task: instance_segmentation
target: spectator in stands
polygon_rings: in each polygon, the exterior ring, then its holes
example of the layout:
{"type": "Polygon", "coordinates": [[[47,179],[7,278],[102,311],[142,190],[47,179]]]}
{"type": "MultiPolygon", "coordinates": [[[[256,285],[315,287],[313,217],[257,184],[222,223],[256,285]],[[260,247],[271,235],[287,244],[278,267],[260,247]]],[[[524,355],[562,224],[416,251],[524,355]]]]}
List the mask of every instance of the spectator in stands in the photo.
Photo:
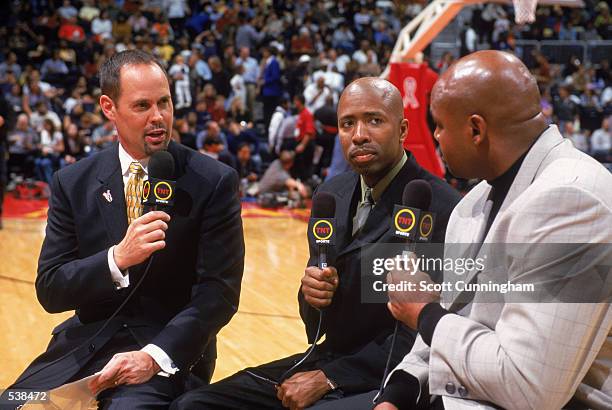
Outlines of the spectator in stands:
{"type": "Polygon", "coordinates": [[[80,19],[87,22],[91,22],[94,19],[99,16],[101,12],[99,8],[94,4],[94,0],[83,0],[83,4],[79,11],[78,15],[80,19]]]}
{"type": "Polygon", "coordinates": [[[251,157],[251,146],[247,143],[242,143],[238,146],[235,163],[235,168],[241,180],[241,195],[246,196],[251,193],[255,192],[256,183],[259,178],[259,168],[255,162],[251,157]]]}
{"type": "Polygon", "coordinates": [[[103,123],[96,128],[95,129],[92,134],[92,141],[94,146],[96,150],[101,150],[110,146],[117,140],[116,132],[112,122],[104,119],[103,123]]]}
{"type": "Polygon", "coordinates": [[[241,47],[239,50],[239,55],[236,61],[236,65],[241,65],[244,69],[242,76],[244,80],[246,89],[246,105],[248,110],[252,113],[255,105],[256,91],[257,80],[259,76],[259,65],[256,59],[250,56],[250,49],[247,47],[241,47]]]}
{"type": "Polygon", "coordinates": [[[600,1],[597,5],[596,10],[598,13],[594,21],[594,27],[598,32],[602,39],[606,40],[612,38],[612,16],[610,13],[609,4],[604,1],[600,1]]]}
{"type": "Polygon", "coordinates": [[[67,126],[64,138],[64,147],[63,156],[60,160],[60,167],[62,168],[72,164],[81,159],[87,156],[86,143],[84,142],[79,134],[79,130],[77,124],[72,123],[67,126]]]}
{"type": "Polygon", "coordinates": [[[295,55],[308,54],[312,54],[315,50],[309,30],[307,27],[302,26],[299,31],[299,34],[292,37],[291,44],[291,52],[295,55]]]}
{"type": "Polygon", "coordinates": [[[65,20],[76,19],[76,18],[78,14],[78,10],[72,5],[70,0],[64,0],[62,6],[57,10],[60,17],[65,20]]]}
{"type": "Polygon", "coordinates": [[[612,162],[612,137],[610,131],[610,117],[607,117],[602,120],[601,128],[594,131],[591,137],[591,151],[593,156],[598,160],[602,162],[612,162]]]}
{"type": "Polygon", "coordinates": [[[247,93],[245,80],[243,75],[244,73],[244,66],[240,65],[236,65],[233,77],[231,78],[230,83],[232,90],[231,94],[232,96],[232,104],[235,99],[239,99],[242,105],[246,110],[247,97],[247,93]]]}
{"type": "Polygon", "coordinates": [[[291,177],[290,172],[294,163],[294,152],[284,150],[280,152],[279,158],[273,161],[263,175],[259,184],[259,195],[270,193],[282,193],[286,192],[293,193],[298,193],[301,198],[306,198],[308,195],[308,191],[303,183],[291,177]]]}
{"type": "Polygon", "coordinates": [[[32,80],[29,84],[28,91],[26,94],[24,90],[24,95],[22,99],[22,107],[24,112],[29,115],[33,115],[32,109],[35,109],[38,105],[42,104],[47,106],[48,102],[47,98],[40,87],[40,83],[32,80]]]}
{"type": "Polygon", "coordinates": [[[0,79],[4,79],[7,73],[11,73],[17,78],[21,77],[22,70],[20,66],[17,61],[17,55],[13,52],[9,52],[7,55],[6,60],[0,63],[0,79]]]}
{"type": "Polygon", "coordinates": [[[588,141],[584,133],[576,129],[574,123],[570,121],[571,122],[565,122],[564,127],[562,134],[564,137],[570,139],[575,147],[581,151],[586,152],[584,153],[589,153],[589,146],[588,141]]]}
{"type": "Polygon", "coordinates": [[[265,29],[260,32],[253,26],[251,18],[243,11],[238,14],[239,20],[239,26],[236,31],[235,44],[238,49],[247,48],[253,50],[261,43],[266,34],[265,29]]]}
{"type": "Polygon", "coordinates": [[[91,31],[94,35],[94,38],[98,43],[102,43],[104,40],[111,39],[113,34],[113,23],[109,17],[108,12],[109,11],[103,10],[99,16],[93,19],[91,23],[91,31]]]}
{"type": "MultiPolygon", "coordinates": [[[[269,152],[274,152],[278,153],[281,151],[276,151],[277,143],[280,139],[279,136],[279,132],[284,119],[290,115],[289,110],[289,98],[283,97],[272,115],[268,129],[268,144],[269,152]]],[[[278,148],[280,148],[280,144],[279,142],[278,148]]]]}
{"type": "Polygon", "coordinates": [[[59,27],[58,37],[61,39],[77,45],[84,42],[86,38],[84,29],[77,23],[77,17],[69,18],[59,27]]]}
{"type": "Polygon", "coordinates": [[[8,143],[8,151],[9,155],[8,166],[9,171],[21,173],[21,175],[30,176],[32,172],[34,160],[36,153],[36,144],[38,140],[36,131],[29,126],[29,120],[27,114],[19,114],[17,118],[14,129],[8,133],[7,139],[8,143]]]}
{"type": "Polygon", "coordinates": [[[224,144],[218,136],[212,135],[208,135],[204,140],[202,147],[200,150],[201,153],[217,160],[224,163],[229,166],[234,167],[234,161],[230,154],[226,151],[224,151],[224,144]]]}
{"type": "Polygon", "coordinates": [[[306,87],[304,91],[304,97],[306,106],[311,113],[313,113],[324,105],[329,97],[332,97],[332,91],[329,86],[327,86],[325,82],[325,78],[322,74],[317,77],[315,81],[306,87]]]}
{"type": "Polygon", "coordinates": [[[180,35],[182,32],[186,17],[187,13],[189,12],[189,8],[186,0],[165,0],[164,2],[166,14],[173,29],[176,34],[180,35]]]}
{"type": "Polygon", "coordinates": [[[59,88],[63,88],[66,84],[66,78],[69,72],[68,67],[64,61],[60,58],[59,54],[59,50],[55,49],[52,53],[52,56],[44,61],[40,71],[43,80],[59,88]]]}
{"type": "Polygon", "coordinates": [[[185,64],[183,55],[177,54],[174,59],[174,63],[168,71],[168,75],[173,79],[175,89],[176,101],[174,106],[176,110],[180,112],[184,109],[190,108],[192,104],[191,88],[190,83],[190,70],[189,65],[185,64]]]}
{"type": "Polygon", "coordinates": [[[565,86],[561,86],[558,91],[558,95],[554,101],[554,112],[557,118],[557,122],[560,128],[564,130],[564,122],[572,122],[577,119],[578,113],[578,102],[574,99],[570,93],[569,89],[565,86]]]}
{"type": "MultiPolygon", "coordinates": [[[[358,64],[363,65],[368,63],[368,55],[371,50],[370,46],[370,42],[367,40],[362,40],[360,43],[360,48],[352,54],[352,59],[356,61],[358,64]]],[[[371,62],[377,63],[378,61],[375,53],[372,55],[370,55],[371,62]]]]}
{"type": "Polygon", "coordinates": [[[348,23],[343,23],[334,31],[332,41],[332,47],[340,49],[348,53],[352,53],[354,49],[354,42],[355,38],[349,27],[348,23]]]}
{"type": "Polygon", "coordinates": [[[231,88],[229,75],[224,70],[220,59],[217,55],[209,58],[208,63],[212,74],[211,83],[216,91],[217,94],[222,96],[226,98],[230,95],[231,88]]]}
{"type": "Polygon", "coordinates": [[[227,138],[216,121],[209,121],[207,125],[205,130],[198,133],[196,141],[196,145],[197,149],[201,150],[203,148],[205,139],[210,136],[210,137],[217,138],[221,141],[224,146],[224,149],[227,149],[228,145],[227,142],[227,138]]]}
{"type": "Polygon", "coordinates": [[[314,152],[314,142],[316,130],[313,115],[306,107],[303,95],[296,95],[294,98],[294,104],[298,114],[294,134],[296,138],[290,139],[284,139],[282,150],[291,150],[295,151],[295,156],[294,160],[295,164],[292,171],[294,177],[306,181],[312,176],[312,163],[314,152]]]}
{"type": "Polygon", "coordinates": [[[22,90],[21,86],[17,83],[11,84],[10,92],[7,94],[5,94],[6,99],[12,107],[14,112],[19,113],[23,112],[22,90]]]}
{"type": "Polygon", "coordinates": [[[44,118],[42,128],[39,134],[39,142],[37,145],[40,155],[35,160],[35,173],[37,179],[50,185],[52,179],[52,175],[55,168],[57,168],[59,159],[64,150],[64,145],[63,136],[51,119],[44,118]]]}
{"type": "Polygon", "coordinates": [[[228,120],[232,121],[236,121],[238,123],[242,123],[247,124],[252,127],[253,126],[252,117],[251,113],[247,110],[243,103],[243,100],[239,98],[234,98],[231,102],[227,114],[228,120]]]}
{"type": "Polygon", "coordinates": [[[262,64],[263,68],[259,82],[261,87],[261,92],[264,108],[264,125],[268,127],[272,115],[282,94],[281,73],[280,65],[276,57],[276,48],[272,47],[264,47],[262,50],[262,64]]]}
{"type": "Polygon", "coordinates": [[[49,110],[47,104],[43,101],[39,101],[36,105],[36,111],[31,114],[30,119],[30,125],[36,130],[40,133],[43,130],[44,122],[47,118],[53,122],[55,128],[58,129],[62,126],[61,121],[58,115],[54,112],[49,110]]]}
{"type": "Polygon", "coordinates": [[[469,22],[466,21],[462,30],[459,37],[460,51],[460,57],[462,57],[475,51],[476,51],[477,41],[478,43],[478,37],[475,31],[472,27],[469,22]]]}

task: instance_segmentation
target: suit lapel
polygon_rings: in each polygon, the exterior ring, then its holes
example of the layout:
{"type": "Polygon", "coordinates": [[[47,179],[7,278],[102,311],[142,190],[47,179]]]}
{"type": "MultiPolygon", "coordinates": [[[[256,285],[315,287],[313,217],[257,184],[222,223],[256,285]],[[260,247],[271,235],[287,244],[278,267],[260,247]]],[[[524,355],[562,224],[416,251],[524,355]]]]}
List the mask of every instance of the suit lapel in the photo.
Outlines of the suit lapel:
{"type": "Polygon", "coordinates": [[[96,200],[101,215],[104,221],[110,241],[115,244],[122,240],[128,227],[127,220],[123,180],[121,173],[121,168],[118,155],[118,143],[115,143],[113,147],[97,154],[99,157],[98,173],[97,177],[100,184],[96,192],[96,200]]]}
{"type": "MultiPolygon", "coordinates": [[[[456,243],[476,245],[467,247],[464,255],[453,255],[453,257],[482,258],[487,251],[481,245],[485,243],[494,243],[498,222],[503,214],[508,208],[532,183],[552,149],[564,141],[555,125],[551,125],[538,139],[528,153],[512,184],[504,201],[484,238],[483,236],[490,210],[485,204],[490,191],[490,186],[479,196],[473,204],[468,203],[458,205],[460,220],[452,228],[457,234],[457,238],[449,238],[449,243],[456,243]],[[465,213],[473,215],[473,217],[461,217],[465,213]]],[[[466,303],[458,303],[457,299],[466,292],[456,292],[449,298],[451,301],[449,309],[451,310],[459,308],[466,303]]],[[[481,271],[476,268],[467,273],[462,280],[466,283],[473,282],[481,271]]]]}

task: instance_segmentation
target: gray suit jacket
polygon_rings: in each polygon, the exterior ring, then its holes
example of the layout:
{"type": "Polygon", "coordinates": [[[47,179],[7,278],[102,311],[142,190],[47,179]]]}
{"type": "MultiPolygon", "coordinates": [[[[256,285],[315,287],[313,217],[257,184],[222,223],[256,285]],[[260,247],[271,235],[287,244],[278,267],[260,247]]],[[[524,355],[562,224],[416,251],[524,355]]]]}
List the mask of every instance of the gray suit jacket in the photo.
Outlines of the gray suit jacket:
{"type": "MultiPolygon", "coordinates": [[[[405,371],[417,377],[422,387],[429,385],[430,394],[443,396],[446,409],[471,408],[479,401],[510,409],[560,409],[572,398],[594,409],[612,408],[612,338],[610,334],[612,314],[608,303],[529,303],[521,301],[510,303],[503,294],[496,303],[485,303],[482,295],[477,292],[470,302],[462,306],[458,301],[465,301],[465,295],[456,292],[452,295],[444,295],[445,307],[459,313],[444,316],[437,324],[430,348],[419,335],[412,350],[393,371],[405,371]]],[[[553,285],[561,282],[557,262],[584,263],[584,256],[594,245],[612,243],[612,176],[601,164],[574,148],[570,142],[561,136],[556,126],[550,126],[529,151],[488,233],[483,239],[488,210],[486,205],[491,186],[483,181],[464,197],[452,213],[447,229],[446,244],[525,244],[534,251],[524,259],[511,254],[514,245],[506,246],[508,253],[501,258],[502,270],[510,283],[548,282],[553,285]],[[571,254],[551,261],[541,249],[544,244],[565,244],[579,244],[571,254]]],[[[482,282],[487,275],[487,264],[483,271],[474,270],[466,274],[464,282],[482,282]]],[[[610,275],[602,275],[605,294],[610,295],[610,275]]],[[[584,274],[593,273],[594,264],[587,263],[584,274]]],[[[610,262],[610,253],[607,249],[606,259],[610,262]]]]}

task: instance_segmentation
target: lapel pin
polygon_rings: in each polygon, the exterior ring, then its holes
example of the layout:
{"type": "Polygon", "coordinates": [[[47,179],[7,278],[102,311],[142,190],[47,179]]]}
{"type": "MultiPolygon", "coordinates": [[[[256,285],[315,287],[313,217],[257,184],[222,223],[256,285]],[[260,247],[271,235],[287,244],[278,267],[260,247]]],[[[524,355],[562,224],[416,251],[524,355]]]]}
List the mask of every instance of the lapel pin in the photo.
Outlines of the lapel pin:
{"type": "Polygon", "coordinates": [[[104,198],[105,198],[108,203],[111,203],[113,200],[110,190],[108,190],[102,194],[104,198]]]}

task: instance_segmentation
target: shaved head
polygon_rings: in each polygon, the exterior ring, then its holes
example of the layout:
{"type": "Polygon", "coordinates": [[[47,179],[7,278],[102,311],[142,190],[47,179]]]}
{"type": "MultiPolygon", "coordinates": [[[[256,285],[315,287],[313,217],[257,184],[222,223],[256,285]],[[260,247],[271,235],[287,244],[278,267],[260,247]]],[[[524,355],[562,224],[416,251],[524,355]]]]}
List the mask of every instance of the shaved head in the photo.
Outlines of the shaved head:
{"type": "Polygon", "coordinates": [[[493,128],[504,129],[509,126],[514,126],[528,121],[540,115],[540,95],[536,81],[527,68],[516,56],[508,53],[490,50],[484,50],[469,55],[459,60],[444,73],[436,84],[432,92],[432,102],[443,101],[452,105],[465,114],[479,114],[490,122],[489,126],[493,128]]]}
{"type": "Polygon", "coordinates": [[[356,80],[349,84],[343,91],[339,101],[339,105],[342,103],[343,99],[350,98],[356,94],[362,93],[364,89],[373,92],[379,96],[381,100],[387,107],[390,113],[400,120],[403,118],[404,114],[402,98],[400,92],[393,84],[388,81],[378,77],[364,77],[356,80]]]}
{"type": "Polygon", "coordinates": [[[437,125],[435,137],[439,142],[445,160],[454,175],[465,178],[481,178],[492,179],[502,174],[522,155],[527,151],[533,142],[547,127],[545,119],[541,112],[539,90],[535,79],[524,64],[512,54],[491,50],[486,50],[473,53],[457,61],[436,82],[431,95],[431,113],[437,125]]]}
{"type": "Polygon", "coordinates": [[[402,99],[399,91],[392,83],[379,78],[368,77],[358,79],[348,85],[342,94],[338,106],[338,125],[340,141],[344,152],[345,157],[353,169],[361,175],[368,186],[373,187],[400,161],[403,155],[403,143],[408,131],[408,122],[404,117],[402,99]]]}

